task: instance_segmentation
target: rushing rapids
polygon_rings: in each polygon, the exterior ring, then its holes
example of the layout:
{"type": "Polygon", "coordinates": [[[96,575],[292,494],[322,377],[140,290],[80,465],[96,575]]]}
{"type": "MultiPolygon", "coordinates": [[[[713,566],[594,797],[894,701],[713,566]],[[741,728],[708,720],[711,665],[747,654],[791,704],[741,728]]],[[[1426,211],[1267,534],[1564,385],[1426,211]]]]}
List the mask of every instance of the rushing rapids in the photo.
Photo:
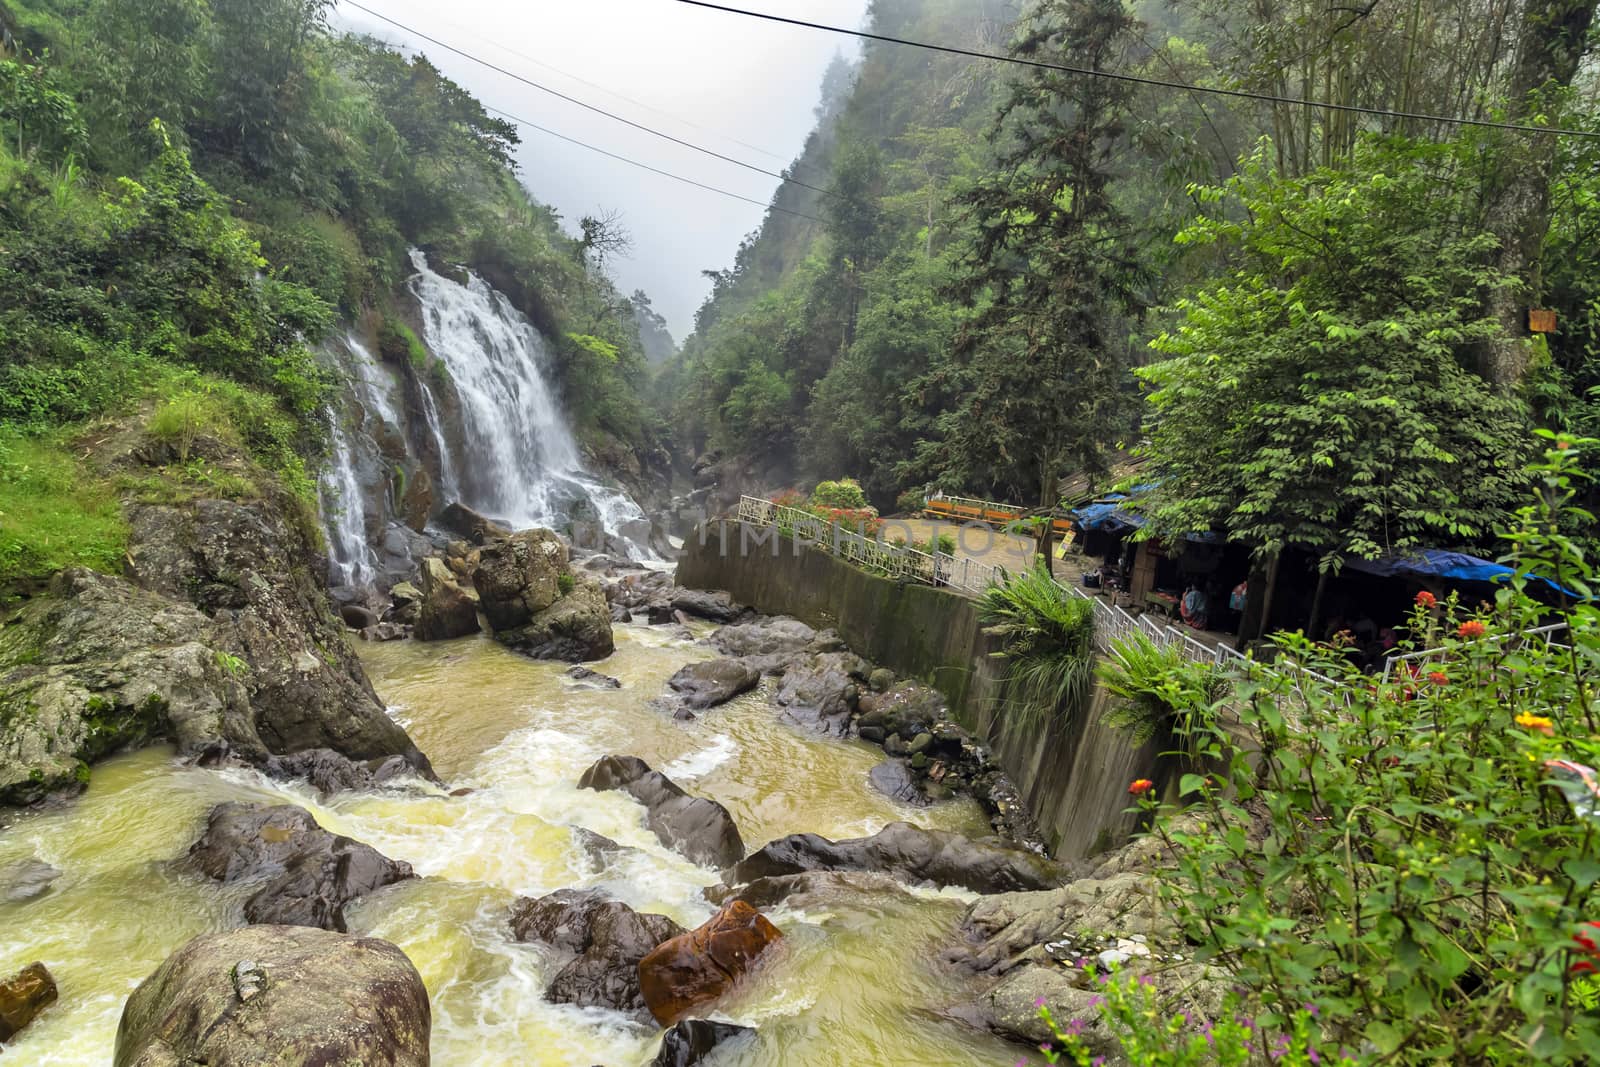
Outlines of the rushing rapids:
{"type": "MultiPolygon", "coordinates": [[[[21,1063],[81,1067],[109,1063],[123,1001],[138,983],[188,937],[234,926],[249,886],[218,886],[180,863],[214,805],[225,800],[300,804],[321,824],[411,865],[420,878],[388,887],[350,909],[350,930],[396,942],[419,968],[433,1001],[433,1062],[440,1065],[587,1064],[633,1067],[649,1060],[659,1034],[610,1012],[553,1005],[541,997],[553,963],[537,946],[515,943],[507,924],[512,900],[568,887],[596,887],[642,911],[660,912],[690,929],[715,911],[700,893],[718,877],[664,847],[644,825],[642,809],[624,794],[578,790],[578,777],[599,755],[636,754],[696,794],[725,804],[752,847],[803,830],[843,839],[873,832],[895,819],[982,836],[988,828],[976,805],[959,800],[924,809],[906,808],[869,788],[867,774],[882,756],[872,745],[821,739],[783,723],[761,693],[748,694],[684,724],[650,706],[674,671],[711,653],[663,628],[618,626],[618,652],[603,665],[622,689],[582,688],[565,675],[565,665],[528,661],[483,638],[431,645],[408,641],[362,648],[373,683],[452,789],[473,790],[459,797],[425,786],[320,799],[307,787],[270,782],[253,772],[182,767],[167,749],[149,749],[101,764],[85,797],[58,808],[22,815],[0,837],[0,872],[22,863],[45,864],[60,872],[46,893],[25,901],[0,900],[0,973],[43,958],[61,983],[61,999],[10,1049],[21,1063]],[[600,833],[626,847],[620,856],[598,863],[575,841],[574,826],[600,833]]],[[[728,1065],[903,1063],[929,1067],[1013,1063],[1015,1049],[934,1014],[965,991],[934,959],[959,919],[965,894],[889,890],[845,894],[807,912],[782,906],[767,911],[785,934],[782,944],[716,1013],[759,1030],[754,1043],[728,1049],[728,1065]]]]}

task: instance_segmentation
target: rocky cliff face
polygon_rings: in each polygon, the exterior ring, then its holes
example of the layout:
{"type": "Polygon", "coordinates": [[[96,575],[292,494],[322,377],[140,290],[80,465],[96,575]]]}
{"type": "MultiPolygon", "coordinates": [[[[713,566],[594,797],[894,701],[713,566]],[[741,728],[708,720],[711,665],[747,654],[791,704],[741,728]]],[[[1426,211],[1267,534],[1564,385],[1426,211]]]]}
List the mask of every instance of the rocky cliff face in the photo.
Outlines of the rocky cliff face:
{"type": "MultiPolygon", "coordinates": [[[[249,762],[312,749],[331,749],[353,760],[400,756],[425,774],[429,765],[402,728],[389,718],[361,668],[327,597],[323,560],[293,498],[266,476],[255,471],[257,492],[244,499],[194,499],[175,504],[129,504],[131,534],[123,577],[76,570],[57,575],[47,590],[0,615],[0,804],[29,804],[56,790],[83,786],[92,761],[128,746],[169,739],[188,755],[222,745],[249,762]]],[[[113,462],[139,464],[132,450],[113,462]]]]}

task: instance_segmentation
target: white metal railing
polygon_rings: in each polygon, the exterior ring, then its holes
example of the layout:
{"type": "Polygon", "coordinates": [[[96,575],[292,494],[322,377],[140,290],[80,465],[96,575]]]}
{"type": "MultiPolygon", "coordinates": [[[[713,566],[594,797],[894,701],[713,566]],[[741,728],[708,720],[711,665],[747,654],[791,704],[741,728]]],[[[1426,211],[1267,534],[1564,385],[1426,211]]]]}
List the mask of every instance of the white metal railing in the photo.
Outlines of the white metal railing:
{"type": "MultiPolygon", "coordinates": [[[[1396,668],[1409,663],[1420,663],[1438,660],[1446,656],[1447,650],[1437,648],[1390,656],[1386,659],[1381,681],[1388,682],[1396,668]]],[[[1502,642],[1515,639],[1519,640],[1536,641],[1542,640],[1548,646],[1556,643],[1551,639],[1557,634],[1567,631],[1567,623],[1557,623],[1514,634],[1503,634],[1490,639],[1494,642],[1502,642]]]]}
{"type": "Polygon", "coordinates": [[[1003,568],[940,552],[926,553],[905,545],[865,536],[802,510],[778,505],[769,500],[742,496],[737,513],[739,522],[762,527],[777,526],[788,530],[799,539],[818,545],[837,557],[893,577],[914,580],[976,596],[1005,579],[1003,568]]]}

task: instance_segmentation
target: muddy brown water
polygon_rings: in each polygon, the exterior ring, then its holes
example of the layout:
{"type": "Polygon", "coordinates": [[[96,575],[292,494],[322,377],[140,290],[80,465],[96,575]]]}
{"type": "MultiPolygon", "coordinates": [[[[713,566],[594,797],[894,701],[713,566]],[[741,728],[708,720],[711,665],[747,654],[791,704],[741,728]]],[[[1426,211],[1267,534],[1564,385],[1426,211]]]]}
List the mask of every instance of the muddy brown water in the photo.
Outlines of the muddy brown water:
{"type": "MultiPolygon", "coordinates": [[[[580,772],[605,753],[636,754],[689,790],[727,805],[751,849],[784,834],[809,830],[835,838],[867,834],[896,819],[979,835],[989,832],[979,809],[964,800],[921,811],[902,807],[868,787],[867,772],[883,755],[870,745],[817,739],[783,723],[759,693],[680,725],[648,705],[676,669],[710,653],[663,630],[623,626],[616,656],[595,667],[624,681],[622,690],[584,690],[564,678],[564,665],[529,662],[482,638],[433,645],[403,642],[360,649],[375,686],[450,786],[475,790],[455,799],[435,790],[346,795],[320,802],[306,788],[269,782],[254,773],[187,768],[161,747],[119,757],[98,766],[87,794],[68,806],[27,816],[0,833],[0,869],[37,857],[63,872],[49,893],[28,902],[0,902],[0,975],[42,959],[56,976],[62,997],[4,1052],[7,1065],[102,1067],[110,1062],[121,1005],[133,988],[179,945],[195,934],[232,927],[249,886],[222,889],[175,863],[198,836],[211,806],[229,800],[300,804],[328,829],[354,837],[414,866],[421,878],[385,890],[350,910],[351,931],[391,939],[413,959],[428,986],[434,1011],[433,1062],[441,1066],[636,1067],[652,1057],[660,1035],[608,1012],[547,1004],[539,995],[558,962],[510,939],[505,913],[513,898],[571,886],[600,886],[640,910],[659,911],[690,927],[713,913],[699,892],[717,876],[664,849],[643,824],[643,809],[624,796],[576,790],[580,772]],[[587,827],[636,850],[603,870],[573,843],[573,826],[587,827]]],[[[716,1061],[719,1067],[824,1067],[871,1064],[959,1067],[1015,1064],[1017,1049],[941,1017],[937,1010],[972,992],[936,961],[970,896],[919,890],[912,894],[842,899],[806,912],[781,906],[770,913],[787,936],[779,949],[715,1012],[717,1017],[760,1028],[756,1042],[716,1061]]]]}

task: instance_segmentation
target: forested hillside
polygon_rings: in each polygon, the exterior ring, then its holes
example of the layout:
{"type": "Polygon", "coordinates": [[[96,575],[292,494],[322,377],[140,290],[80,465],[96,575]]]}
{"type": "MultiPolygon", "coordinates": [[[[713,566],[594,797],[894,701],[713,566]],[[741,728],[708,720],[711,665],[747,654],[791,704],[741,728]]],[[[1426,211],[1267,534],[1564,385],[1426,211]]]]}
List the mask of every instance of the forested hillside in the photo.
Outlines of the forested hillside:
{"type": "Polygon", "coordinates": [[[0,57],[0,488],[7,514],[0,535],[0,573],[43,573],[69,562],[117,559],[116,511],[67,454],[65,443],[88,418],[149,409],[155,428],[191,436],[198,427],[238,440],[308,498],[333,384],[311,349],[336,322],[356,323],[403,359],[420,349],[393,305],[413,245],[426,249],[438,264],[467,264],[508,294],[555,345],[556,374],[567,410],[581,436],[617,439],[640,452],[656,443],[636,390],[646,368],[631,300],[614,289],[585,242],[564,236],[554,215],[520,186],[511,155],[519,135],[421,56],[405,56],[377,41],[330,32],[327,0],[3,0],[7,47],[0,57]]]}
{"type": "Polygon", "coordinates": [[[790,175],[827,192],[785,186],[771,216],[717,283],[671,373],[681,443],[749,460],[764,486],[856,475],[881,508],[930,488],[1053,505],[1060,478],[1103,475],[1115,448],[1140,447],[1161,473],[1150,513],[1163,530],[1217,529],[1267,550],[1288,540],[1331,557],[1426,543],[1481,545],[1520,496],[1532,428],[1597,429],[1600,281],[1593,238],[1600,181],[1600,139],[1497,128],[1492,123],[1600,132],[1600,83],[1591,60],[1593,3],[1371,5],[1337,9],[1295,0],[1122,5],[1108,0],[1032,0],[1028,3],[877,0],[869,10],[872,33],[1179,84],[1175,87],[992,62],[869,40],[858,68],[838,67],[824,84],[817,131],[790,175]],[[1529,336],[1528,309],[1554,310],[1557,332],[1529,336]],[[1182,84],[1256,95],[1205,96],[1182,84]]]}

